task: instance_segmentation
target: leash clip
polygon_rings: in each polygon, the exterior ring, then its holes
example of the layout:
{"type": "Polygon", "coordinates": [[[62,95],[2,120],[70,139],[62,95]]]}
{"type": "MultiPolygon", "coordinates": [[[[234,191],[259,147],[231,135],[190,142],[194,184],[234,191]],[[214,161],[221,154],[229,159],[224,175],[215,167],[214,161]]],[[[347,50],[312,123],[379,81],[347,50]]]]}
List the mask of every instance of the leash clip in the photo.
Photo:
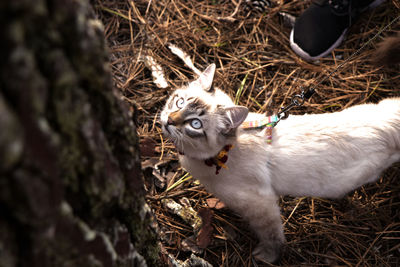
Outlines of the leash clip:
{"type": "Polygon", "coordinates": [[[296,106],[297,107],[301,106],[304,104],[305,100],[307,100],[315,93],[315,89],[313,88],[308,88],[307,91],[304,90],[302,86],[300,88],[302,89],[301,94],[294,95],[291,100],[291,102],[288,106],[284,107],[283,106],[279,112],[278,111],[278,116],[279,120],[283,120],[287,118],[288,118],[289,114],[288,111],[292,109],[292,108],[296,106]]]}
{"type": "Polygon", "coordinates": [[[287,118],[288,118],[289,114],[288,111],[292,109],[293,107],[298,106],[296,107],[301,106],[303,105],[305,100],[304,96],[304,92],[303,90],[301,94],[294,95],[292,99],[291,98],[291,103],[287,106],[286,107],[282,107],[280,111],[278,113],[279,120],[283,120],[287,118]]]}

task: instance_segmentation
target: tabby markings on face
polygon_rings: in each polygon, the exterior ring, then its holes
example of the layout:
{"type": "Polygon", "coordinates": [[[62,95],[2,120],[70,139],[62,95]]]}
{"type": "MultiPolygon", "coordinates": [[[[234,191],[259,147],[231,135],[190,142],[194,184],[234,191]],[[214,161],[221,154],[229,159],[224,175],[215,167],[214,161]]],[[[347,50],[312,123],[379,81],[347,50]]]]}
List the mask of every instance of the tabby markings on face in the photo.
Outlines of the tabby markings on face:
{"type": "Polygon", "coordinates": [[[169,113],[167,122],[165,126],[166,129],[169,133],[170,131],[169,127],[173,126],[181,130],[181,132],[192,138],[207,137],[206,131],[204,129],[204,116],[207,115],[210,108],[203,100],[194,97],[190,97],[186,99],[176,94],[172,98],[167,107],[171,110],[176,110],[169,113]]]}

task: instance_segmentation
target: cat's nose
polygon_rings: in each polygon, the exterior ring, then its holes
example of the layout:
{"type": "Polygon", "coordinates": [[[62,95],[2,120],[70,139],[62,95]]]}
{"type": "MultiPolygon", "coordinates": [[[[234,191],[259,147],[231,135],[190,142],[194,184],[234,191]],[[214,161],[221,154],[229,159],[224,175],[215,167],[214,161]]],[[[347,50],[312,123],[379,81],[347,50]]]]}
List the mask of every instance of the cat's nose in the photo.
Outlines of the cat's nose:
{"type": "Polygon", "coordinates": [[[169,116],[168,115],[167,125],[175,125],[175,123],[173,119],[169,116]]]}
{"type": "Polygon", "coordinates": [[[167,124],[167,125],[171,125],[175,126],[182,125],[182,124],[184,121],[183,117],[181,112],[175,111],[177,112],[173,112],[168,115],[167,124]]]}

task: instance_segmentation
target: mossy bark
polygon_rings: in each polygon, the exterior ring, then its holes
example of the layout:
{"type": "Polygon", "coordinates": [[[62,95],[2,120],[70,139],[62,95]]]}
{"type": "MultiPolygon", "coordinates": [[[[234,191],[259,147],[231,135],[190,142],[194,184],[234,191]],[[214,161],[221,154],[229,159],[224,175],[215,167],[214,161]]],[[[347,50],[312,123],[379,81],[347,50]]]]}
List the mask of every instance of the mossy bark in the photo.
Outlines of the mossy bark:
{"type": "Polygon", "coordinates": [[[0,3],[0,159],[0,266],[146,266],[158,266],[158,248],[156,235],[151,227],[151,216],[145,202],[138,150],[138,140],[134,123],[134,114],[120,101],[118,93],[113,90],[101,22],[95,20],[88,1],[76,0],[13,0],[0,3]]]}

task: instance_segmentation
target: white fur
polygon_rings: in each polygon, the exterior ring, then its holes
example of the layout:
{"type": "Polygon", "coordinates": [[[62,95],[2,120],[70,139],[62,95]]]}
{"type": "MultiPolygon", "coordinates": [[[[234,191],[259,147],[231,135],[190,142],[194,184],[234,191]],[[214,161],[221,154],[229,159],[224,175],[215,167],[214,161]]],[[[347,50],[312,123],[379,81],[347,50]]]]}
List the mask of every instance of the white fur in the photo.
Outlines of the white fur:
{"type": "MultiPolygon", "coordinates": [[[[270,262],[277,259],[284,238],[277,201],[279,195],[314,196],[336,198],[366,183],[375,181],[383,170],[400,159],[400,99],[388,99],[376,104],[366,104],[353,107],[340,112],[314,115],[291,116],[286,120],[281,121],[272,131],[272,144],[268,144],[264,130],[248,130],[239,128],[235,137],[228,137],[222,142],[213,141],[209,156],[214,156],[228,143],[234,146],[228,154],[227,169],[221,169],[218,175],[215,169],[204,164],[206,153],[199,158],[197,151],[210,144],[197,144],[197,148],[186,150],[184,155],[179,156],[182,166],[203,184],[211,192],[249,221],[253,229],[259,237],[260,243],[254,252],[255,256],[270,262]]],[[[217,105],[220,98],[213,96],[213,105],[217,105]]],[[[222,101],[232,107],[231,102],[220,96],[222,101]]],[[[251,113],[248,117],[257,118],[263,115],[251,113]]],[[[212,133],[218,136],[218,131],[212,133]]]]}
{"type": "Polygon", "coordinates": [[[277,194],[299,196],[308,195],[332,198],[340,197],[346,193],[366,183],[375,181],[380,173],[389,166],[400,159],[400,99],[388,99],[376,104],[367,104],[356,106],[336,113],[315,115],[292,116],[286,120],[280,122],[273,132],[272,146],[268,147],[272,186],[277,194]]]}

